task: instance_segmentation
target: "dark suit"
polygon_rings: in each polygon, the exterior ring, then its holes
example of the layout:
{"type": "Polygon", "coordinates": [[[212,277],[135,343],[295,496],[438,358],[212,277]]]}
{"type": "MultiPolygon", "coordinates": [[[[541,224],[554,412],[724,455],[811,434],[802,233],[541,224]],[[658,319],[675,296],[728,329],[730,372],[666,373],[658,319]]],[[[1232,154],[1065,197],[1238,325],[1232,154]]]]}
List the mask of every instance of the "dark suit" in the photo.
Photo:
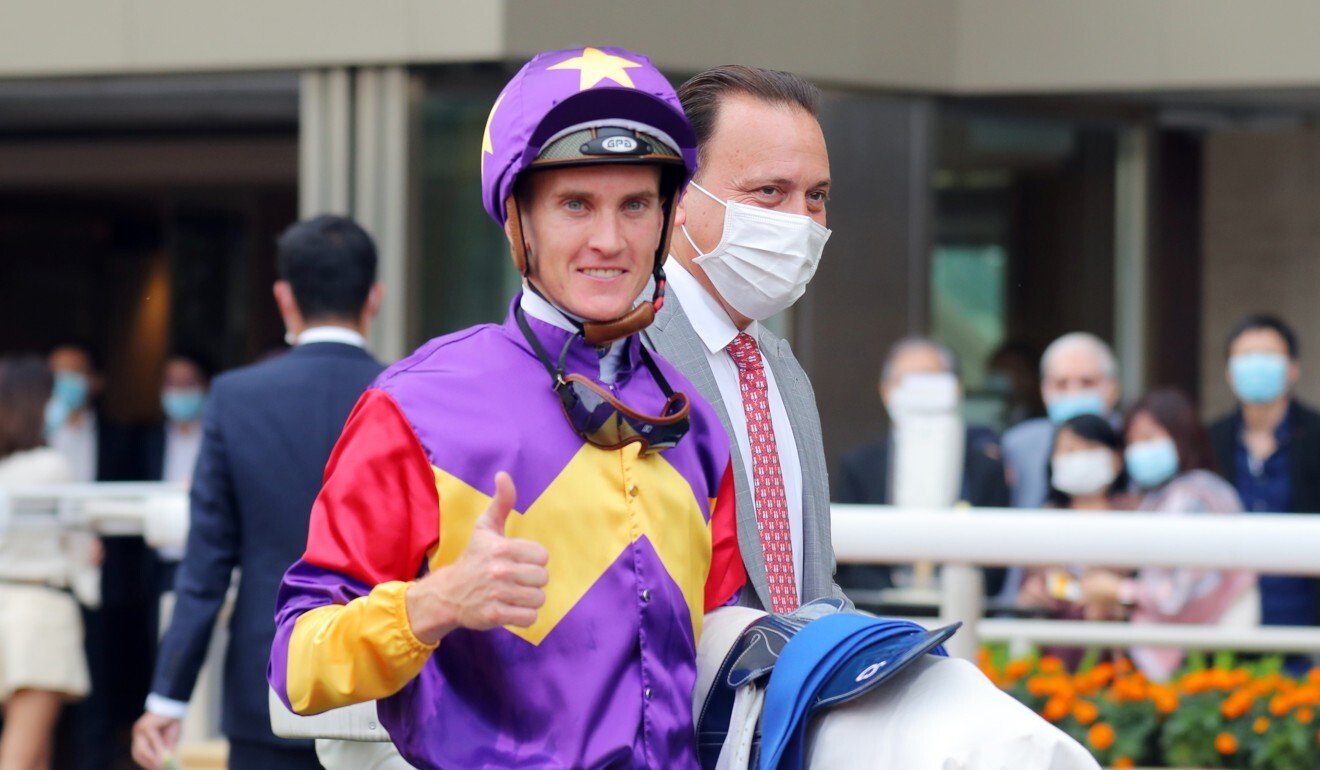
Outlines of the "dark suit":
{"type": "MultiPolygon", "coordinates": [[[[1291,404],[1288,419],[1289,472],[1291,484],[1292,513],[1320,513],[1320,414],[1294,400],[1291,404]]],[[[1218,469],[1225,478],[1236,485],[1236,454],[1241,426],[1239,412],[1235,411],[1220,418],[1210,426],[1209,433],[1218,469]]],[[[1320,580],[1311,580],[1315,611],[1310,624],[1320,626],[1320,580]]]]}
{"type": "MultiPolygon", "coordinates": [[[[102,538],[101,605],[95,609],[83,608],[84,640],[92,688],[88,697],[70,708],[68,715],[76,736],[60,752],[72,752],[79,770],[102,770],[127,748],[125,733],[140,712],[150,671],[150,656],[142,651],[149,650],[154,636],[148,633],[145,595],[150,579],[144,542],[138,536],[107,536],[102,538]]],[[[96,482],[140,481],[144,478],[136,449],[136,433],[130,426],[98,416],[96,432],[96,482]]]]}
{"type": "Polygon", "coordinates": [[[322,482],[324,466],[355,402],[383,367],[366,352],[350,345],[314,342],[294,349],[284,356],[222,375],[213,382],[203,420],[203,440],[191,490],[191,521],[186,553],[175,583],[177,601],[168,631],[161,641],[152,692],[177,701],[188,701],[205,656],[215,620],[224,602],[234,568],[242,570],[225,661],[222,728],[232,743],[273,748],[299,745],[275,737],[270,729],[265,668],[273,638],[275,597],[284,572],[304,551],[311,507],[322,482]]]}
{"type": "MultiPolygon", "coordinates": [[[[1000,448],[994,433],[988,429],[971,426],[966,430],[962,483],[960,499],[975,507],[1007,507],[1010,502],[1010,493],[1006,481],[1000,448]]],[[[887,437],[849,451],[842,456],[834,501],[842,503],[887,505],[892,503],[889,487],[891,440],[887,437]]],[[[840,583],[850,587],[878,588],[890,585],[888,568],[848,566],[839,570],[840,583]]],[[[1004,570],[986,570],[986,593],[995,596],[1003,586],[1004,570]]]]}

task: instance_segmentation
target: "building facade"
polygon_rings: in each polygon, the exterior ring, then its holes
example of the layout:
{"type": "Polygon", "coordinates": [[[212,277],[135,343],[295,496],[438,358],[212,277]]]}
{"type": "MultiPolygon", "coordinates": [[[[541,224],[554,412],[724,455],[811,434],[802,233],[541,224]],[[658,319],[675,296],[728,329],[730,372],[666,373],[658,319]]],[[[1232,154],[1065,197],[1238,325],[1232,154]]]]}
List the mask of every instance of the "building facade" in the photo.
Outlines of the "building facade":
{"type": "MultiPolygon", "coordinates": [[[[0,7],[0,349],[37,349],[84,339],[103,351],[110,379],[107,410],[124,419],[147,419],[155,408],[158,366],[171,347],[201,350],[227,367],[251,361],[279,345],[282,332],[270,295],[274,236],[296,216],[339,211],[357,216],[379,240],[388,301],[372,335],[379,355],[395,359],[431,336],[500,316],[516,282],[502,234],[480,210],[478,146],[494,94],[526,56],[541,49],[608,43],[645,51],[677,81],[706,67],[733,61],[790,70],[816,81],[826,92],[822,116],[835,176],[827,254],[805,298],[781,320],[817,389],[830,458],[876,434],[884,418],[874,383],[885,348],[904,334],[931,333],[961,354],[973,413],[991,421],[1003,417],[989,364],[996,353],[1029,359],[1063,331],[1086,329],[1115,342],[1129,396],[1154,383],[1179,385],[1200,398],[1207,415],[1229,405],[1221,339],[1240,314],[1253,310],[1277,311],[1299,328],[1307,370],[1320,312],[1311,296],[1320,238],[1320,50],[1312,39],[1320,8],[1300,0],[1253,3],[918,0],[830,3],[565,0],[554,2],[418,0],[284,0],[280,3],[70,0],[0,7]]],[[[1320,402],[1320,378],[1309,378],[1301,395],[1320,402]]]]}

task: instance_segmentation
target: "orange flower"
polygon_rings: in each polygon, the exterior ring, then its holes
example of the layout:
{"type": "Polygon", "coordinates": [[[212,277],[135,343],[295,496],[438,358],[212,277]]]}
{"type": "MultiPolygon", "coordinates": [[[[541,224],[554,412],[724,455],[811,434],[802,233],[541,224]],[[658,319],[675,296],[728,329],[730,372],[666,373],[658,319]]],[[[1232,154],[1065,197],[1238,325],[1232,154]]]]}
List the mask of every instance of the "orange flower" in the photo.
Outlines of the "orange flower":
{"type": "Polygon", "coordinates": [[[1260,716],[1253,722],[1253,731],[1257,734],[1263,734],[1268,731],[1270,724],[1269,720],[1265,716],[1260,716]]]}
{"type": "Polygon", "coordinates": [[[1234,736],[1226,732],[1221,732],[1214,738],[1214,747],[1217,752],[1224,755],[1230,755],[1236,753],[1238,749],[1238,742],[1234,736]]]}
{"type": "Polygon", "coordinates": [[[1109,748],[1114,743],[1115,735],[1113,728],[1104,722],[1099,722],[1091,726],[1088,732],[1088,741],[1092,747],[1098,750],[1104,750],[1109,748]]]}
{"type": "Polygon", "coordinates": [[[1068,699],[1058,696],[1054,696],[1047,701],[1042,712],[1042,717],[1051,722],[1057,722],[1068,715],[1071,709],[1068,699]]]}
{"type": "Polygon", "coordinates": [[[1268,707],[1271,714],[1277,717],[1283,717],[1292,707],[1290,700],[1286,695],[1280,694],[1271,698],[1268,707]]]}
{"type": "Polygon", "coordinates": [[[1227,697],[1221,704],[1221,713],[1225,718],[1230,720],[1239,718],[1245,714],[1252,706],[1254,698],[1248,691],[1240,690],[1227,697]]]}
{"type": "Polygon", "coordinates": [[[1126,756],[1122,756],[1115,759],[1112,766],[1115,770],[1133,768],[1135,763],[1131,757],[1126,756]]]}
{"type": "Polygon", "coordinates": [[[1094,703],[1085,700],[1077,702],[1073,709],[1072,713],[1075,719],[1082,725],[1089,725],[1097,720],[1099,714],[1098,709],[1094,703]]]}
{"type": "Polygon", "coordinates": [[[1016,680],[1025,677],[1030,671],[1031,665],[1029,661],[1023,660],[1016,660],[1008,664],[1005,669],[1005,676],[1010,679],[1016,680]]]}
{"type": "Polygon", "coordinates": [[[1179,702],[1179,698],[1172,688],[1162,685],[1152,685],[1150,688],[1150,695],[1151,699],[1155,705],[1158,713],[1162,715],[1168,715],[1174,712],[1178,708],[1179,702]]]}
{"type": "Polygon", "coordinates": [[[1209,688],[1210,682],[1208,671],[1198,671],[1189,673],[1182,678],[1180,685],[1184,692],[1188,694],[1197,694],[1209,688]]]}
{"type": "Polygon", "coordinates": [[[1115,699],[1122,701],[1139,701],[1146,700],[1149,688],[1148,684],[1144,676],[1138,672],[1131,675],[1117,679],[1112,686],[1112,693],[1115,699]]]}
{"type": "Polygon", "coordinates": [[[1240,687],[1248,683],[1251,678],[1250,673],[1244,668],[1237,668],[1232,671],[1229,677],[1232,687],[1240,687]]]}
{"type": "Polygon", "coordinates": [[[1209,673],[1210,686],[1216,689],[1225,690],[1229,689],[1233,686],[1233,679],[1231,672],[1221,669],[1212,669],[1209,673]]]}
{"type": "Polygon", "coordinates": [[[1294,693],[1294,697],[1300,705],[1313,706],[1320,705],[1320,686],[1308,684],[1297,689],[1294,693]]]}
{"type": "Polygon", "coordinates": [[[1315,685],[1320,685],[1320,666],[1312,669],[1307,673],[1306,679],[1308,683],[1315,685]]]}
{"type": "Polygon", "coordinates": [[[1313,710],[1309,707],[1305,707],[1300,709],[1295,713],[1295,717],[1298,722],[1302,724],[1310,724],[1313,719],[1313,710]]]}
{"type": "Polygon", "coordinates": [[[1040,659],[1039,666],[1040,671],[1044,673],[1055,674],[1063,672],[1064,668],[1063,662],[1060,658],[1053,656],[1046,656],[1040,659]]]}

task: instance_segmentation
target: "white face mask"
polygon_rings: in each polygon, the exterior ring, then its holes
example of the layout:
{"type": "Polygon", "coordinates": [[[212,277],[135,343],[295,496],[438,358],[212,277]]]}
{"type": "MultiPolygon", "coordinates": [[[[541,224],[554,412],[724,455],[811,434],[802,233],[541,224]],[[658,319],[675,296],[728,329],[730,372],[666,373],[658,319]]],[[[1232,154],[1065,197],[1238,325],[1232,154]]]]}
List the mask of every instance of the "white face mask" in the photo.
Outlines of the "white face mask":
{"type": "Polygon", "coordinates": [[[1051,459],[1052,485],[1058,490],[1073,497],[1092,495],[1102,492],[1114,481],[1117,476],[1113,453],[1106,449],[1091,449],[1067,453],[1051,459]]]}
{"type": "Polygon", "coordinates": [[[777,211],[731,201],[722,201],[693,181],[690,185],[726,207],[722,238],[710,252],[702,253],[683,225],[682,232],[699,256],[693,261],[702,268],[722,297],[734,310],[750,319],[763,320],[791,306],[802,294],[814,274],[831,231],[806,216],[777,211]]]}

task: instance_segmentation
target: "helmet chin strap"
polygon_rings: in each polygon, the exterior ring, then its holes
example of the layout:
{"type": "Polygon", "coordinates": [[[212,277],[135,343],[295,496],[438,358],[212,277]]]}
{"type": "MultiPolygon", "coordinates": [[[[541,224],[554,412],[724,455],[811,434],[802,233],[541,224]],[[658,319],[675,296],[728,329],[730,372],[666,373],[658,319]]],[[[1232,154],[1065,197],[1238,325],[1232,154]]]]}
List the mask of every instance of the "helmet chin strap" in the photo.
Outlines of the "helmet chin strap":
{"type": "Polygon", "coordinates": [[[673,195],[666,205],[663,223],[663,235],[655,256],[652,275],[655,287],[652,297],[639,303],[623,315],[610,321],[581,321],[565,312],[559,305],[537,288],[530,275],[530,252],[525,241],[519,208],[515,196],[510,196],[506,203],[506,213],[511,226],[513,260],[531,290],[544,299],[580,331],[583,338],[587,343],[597,347],[604,347],[641,331],[651,324],[664,303],[664,295],[667,281],[663,268],[663,261],[668,252],[673,206],[673,195]]]}

